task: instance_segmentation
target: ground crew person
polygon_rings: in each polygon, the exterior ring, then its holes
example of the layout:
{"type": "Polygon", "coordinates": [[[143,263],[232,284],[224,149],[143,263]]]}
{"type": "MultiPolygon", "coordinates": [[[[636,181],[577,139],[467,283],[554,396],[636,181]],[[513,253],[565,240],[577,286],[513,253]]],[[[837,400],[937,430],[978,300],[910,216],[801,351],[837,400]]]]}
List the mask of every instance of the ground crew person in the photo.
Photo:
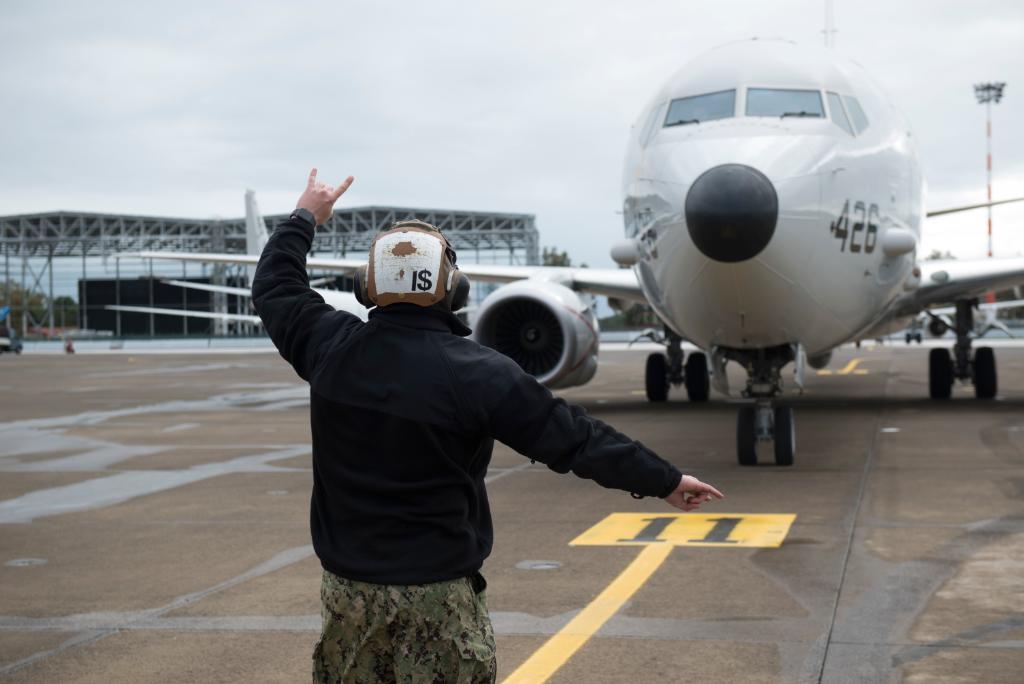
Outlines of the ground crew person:
{"type": "Polygon", "coordinates": [[[400,223],[376,236],[365,270],[357,274],[357,298],[375,306],[366,324],[350,313],[332,309],[309,285],[305,264],[316,226],[330,218],[334,203],[352,185],[352,176],[335,188],[318,182],[313,168],[295,211],[271,236],[260,259],[253,283],[253,303],[278,351],[310,385],[313,473],[311,528],[313,545],[322,565],[322,635],[313,652],[313,679],[317,682],[494,682],[495,648],[480,569],[492,546],[492,527],[484,481],[495,438],[559,473],[569,472],[639,496],[657,496],[688,512],[720,493],[575,406],[557,398],[510,359],[465,337],[472,332],[451,312],[465,304],[469,282],[457,269],[455,253],[439,230],[420,221],[400,223]]]}

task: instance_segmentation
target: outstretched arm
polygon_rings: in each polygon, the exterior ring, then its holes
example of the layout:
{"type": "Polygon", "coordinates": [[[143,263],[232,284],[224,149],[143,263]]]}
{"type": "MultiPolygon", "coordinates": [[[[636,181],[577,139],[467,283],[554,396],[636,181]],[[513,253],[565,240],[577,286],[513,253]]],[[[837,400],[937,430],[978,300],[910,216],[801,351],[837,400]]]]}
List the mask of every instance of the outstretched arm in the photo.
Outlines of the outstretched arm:
{"type": "MultiPolygon", "coordinates": [[[[306,260],[313,239],[315,226],[301,218],[293,217],[278,227],[269,240],[259,261],[253,283],[253,304],[277,349],[303,379],[309,380],[321,344],[343,325],[358,326],[359,320],[348,313],[337,311],[325,303],[322,297],[309,287],[306,260]]],[[[334,204],[353,182],[351,175],[336,188],[317,182],[315,167],[311,172],[305,189],[298,201],[296,208],[312,212],[316,226],[330,218],[334,204]]]]}
{"type": "Polygon", "coordinates": [[[483,392],[482,402],[491,434],[514,449],[560,473],[571,472],[581,477],[593,480],[604,487],[620,489],[642,496],[658,496],[671,505],[686,511],[694,510],[712,498],[725,498],[718,490],[687,475],[643,445],[588,414],[580,407],[566,403],[509,360],[503,360],[498,370],[491,364],[480,364],[481,370],[489,366],[487,379],[477,376],[476,387],[488,386],[500,392],[483,392]]]}

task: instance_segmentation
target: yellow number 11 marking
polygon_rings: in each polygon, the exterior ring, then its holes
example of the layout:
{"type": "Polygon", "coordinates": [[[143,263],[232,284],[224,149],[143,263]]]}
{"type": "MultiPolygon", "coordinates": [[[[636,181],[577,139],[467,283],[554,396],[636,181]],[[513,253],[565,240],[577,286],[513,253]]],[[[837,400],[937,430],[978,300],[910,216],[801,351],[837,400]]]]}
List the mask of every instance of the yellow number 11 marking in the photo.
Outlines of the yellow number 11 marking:
{"type": "Polygon", "coordinates": [[[588,641],[654,573],[667,558],[675,546],[692,546],[733,548],[750,547],[780,547],[796,516],[792,514],[720,514],[710,515],[694,513],[655,515],[648,513],[613,513],[571,541],[570,546],[599,545],[628,545],[644,547],[634,560],[585,608],[504,680],[502,684],[536,684],[546,681],[588,641]]]}

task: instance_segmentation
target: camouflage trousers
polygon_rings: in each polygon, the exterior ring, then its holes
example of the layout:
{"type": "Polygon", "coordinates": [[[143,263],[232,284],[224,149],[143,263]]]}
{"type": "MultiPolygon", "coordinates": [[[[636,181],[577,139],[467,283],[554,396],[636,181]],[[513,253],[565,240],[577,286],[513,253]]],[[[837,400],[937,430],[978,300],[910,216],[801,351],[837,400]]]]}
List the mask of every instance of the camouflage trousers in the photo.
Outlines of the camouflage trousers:
{"type": "Polygon", "coordinates": [[[347,580],[324,570],[321,589],[322,635],[313,653],[313,681],[317,683],[372,684],[383,681],[398,684],[475,684],[494,683],[496,675],[495,641],[483,591],[477,595],[469,578],[421,585],[380,585],[347,580]]]}

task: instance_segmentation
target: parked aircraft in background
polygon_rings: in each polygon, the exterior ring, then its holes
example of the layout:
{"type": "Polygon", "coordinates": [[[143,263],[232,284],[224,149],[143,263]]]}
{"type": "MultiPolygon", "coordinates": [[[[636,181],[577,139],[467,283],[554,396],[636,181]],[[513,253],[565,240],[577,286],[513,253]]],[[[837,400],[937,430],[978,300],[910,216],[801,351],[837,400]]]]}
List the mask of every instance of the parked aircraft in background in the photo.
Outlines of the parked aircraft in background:
{"type": "MultiPolygon", "coordinates": [[[[802,385],[806,366],[824,368],[838,345],[896,332],[929,306],[953,304],[954,351],[931,349],[929,369],[930,396],[947,399],[956,379],[973,384],[977,398],[991,398],[996,392],[996,363],[991,347],[972,348],[974,302],[981,293],[1024,283],[1024,258],[943,262],[918,261],[917,251],[924,211],[924,182],[907,120],[859,66],[825,50],[779,41],[752,40],[729,44],[702,55],[679,71],[646,105],[627,145],[623,183],[626,240],[613,245],[612,258],[631,270],[461,264],[462,271],[475,280],[508,283],[483,300],[476,321],[475,339],[504,353],[551,388],[586,384],[597,370],[597,321],[588,293],[650,304],[665,325],[665,352],[650,355],[645,370],[646,394],[651,401],[665,401],[671,387],[684,385],[691,401],[707,401],[711,385],[729,394],[725,365],[732,360],[747,372],[736,429],[737,457],[742,465],[756,464],[758,443],[774,441],[774,462],[788,466],[795,457],[795,431],[792,407],[774,404],[783,391],[783,368],[793,363],[795,385],[802,385]],[[681,343],[686,338],[701,349],[684,359],[681,343]]],[[[143,258],[255,264],[255,256],[145,252],[143,258]]],[[[350,271],[362,260],[309,258],[310,269],[350,271]]],[[[932,215],[981,207],[989,203],[943,210],[932,215]]]]}
{"type": "MultiPolygon", "coordinates": [[[[268,239],[267,226],[259,212],[254,191],[248,190],[245,196],[246,220],[246,238],[247,254],[249,258],[248,279],[250,286],[255,272],[255,264],[268,239]]],[[[107,309],[129,312],[203,318],[231,322],[242,322],[262,324],[258,316],[254,314],[248,314],[122,305],[107,305],[107,309]]],[[[315,286],[324,283],[315,281],[310,283],[332,308],[349,312],[367,321],[367,310],[359,304],[352,293],[322,288],[315,286]]],[[[248,298],[251,297],[251,288],[236,287],[169,279],[162,282],[179,287],[248,298]]]]}
{"type": "MultiPolygon", "coordinates": [[[[927,330],[930,336],[941,339],[948,331],[956,329],[955,313],[956,315],[956,306],[934,308],[923,311],[913,319],[905,334],[905,340],[908,345],[913,342],[922,343],[922,330],[927,330]]],[[[973,337],[982,337],[995,330],[999,331],[1012,338],[1016,337],[1012,330],[997,317],[1000,310],[1024,308],[1024,300],[977,302],[975,309],[982,316],[973,320],[973,337]]]]}

